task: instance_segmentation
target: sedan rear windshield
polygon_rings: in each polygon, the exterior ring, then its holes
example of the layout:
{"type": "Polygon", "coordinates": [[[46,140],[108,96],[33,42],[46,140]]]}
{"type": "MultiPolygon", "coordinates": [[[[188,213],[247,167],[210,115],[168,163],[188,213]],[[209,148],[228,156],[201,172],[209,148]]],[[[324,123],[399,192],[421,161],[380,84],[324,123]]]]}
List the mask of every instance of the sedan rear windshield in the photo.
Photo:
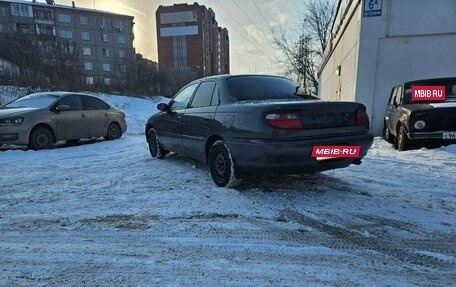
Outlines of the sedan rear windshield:
{"type": "Polygon", "coordinates": [[[302,100],[303,98],[297,95],[298,85],[287,79],[278,77],[266,76],[243,76],[241,77],[232,77],[227,80],[227,86],[230,93],[233,98],[240,101],[272,100],[282,99],[291,100],[302,100]]]}
{"type": "Polygon", "coordinates": [[[32,94],[18,99],[4,106],[4,108],[46,108],[50,106],[53,102],[59,98],[59,96],[51,94],[32,94]]]}

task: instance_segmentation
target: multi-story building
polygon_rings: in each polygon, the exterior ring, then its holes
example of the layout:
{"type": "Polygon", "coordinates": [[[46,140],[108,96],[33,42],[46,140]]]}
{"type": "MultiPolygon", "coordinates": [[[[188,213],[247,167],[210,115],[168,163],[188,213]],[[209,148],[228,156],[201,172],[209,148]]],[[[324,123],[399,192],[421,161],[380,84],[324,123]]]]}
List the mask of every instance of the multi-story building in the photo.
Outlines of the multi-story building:
{"type": "Polygon", "coordinates": [[[229,42],[228,29],[219,27],[213,10],[197,3],[189,5],[187,4],[175,4],[172,6],[164,6],[160,5],[156,12],[157,37],[159,68],[161,72],[174,72],[180,74],[188,74],[187,78],[198,78],[212,75],[229,73],[229,42]]]}
{"type": "Polygon", "coordinates": [[[52,0],[43,3],[35,1],[30,2],[14,0],[0,1],[0,40],[13,40],[12,33],[21,33],[26,34],[33,40],[36,47],[47,47],[51,49],[59,45],[73,49],[77,48],[80,53],[79,59],[83,62],[85,82],[89,85],[122,85],[112,81],[119,81],[123,78],[118,76],[127,72],[127,60],[133,56],[135,52],[133,46],[133,16],[116,14],[104,11],[76,7],[73,0],[73,6],[56,5],[52,0]]]}

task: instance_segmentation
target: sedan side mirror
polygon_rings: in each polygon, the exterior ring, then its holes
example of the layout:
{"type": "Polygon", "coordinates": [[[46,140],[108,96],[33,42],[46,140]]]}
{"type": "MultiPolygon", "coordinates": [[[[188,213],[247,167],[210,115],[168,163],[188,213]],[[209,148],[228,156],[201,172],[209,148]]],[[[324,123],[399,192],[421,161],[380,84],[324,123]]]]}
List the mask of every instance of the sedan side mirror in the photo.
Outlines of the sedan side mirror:
{"type": "Polygon", "coordinates": [[[58,106],[54,109],[58,112],[68,111],[71,110],[71,107],[67,105],[60,105],[58,106]]]}
{"type": "Polygon", "coordinates": [[[164,103],[161,103],[157,105],[157,109],[161,111],[167,112],[170,111],[170,106],[168,104],[164,103]]]}

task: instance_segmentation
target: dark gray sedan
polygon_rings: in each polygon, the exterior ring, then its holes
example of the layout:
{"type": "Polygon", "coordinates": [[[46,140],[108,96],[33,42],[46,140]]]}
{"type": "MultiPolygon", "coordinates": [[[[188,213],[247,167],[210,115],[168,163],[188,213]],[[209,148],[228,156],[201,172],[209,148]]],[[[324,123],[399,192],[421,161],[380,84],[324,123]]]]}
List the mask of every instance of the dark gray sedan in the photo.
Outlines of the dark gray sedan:
{"type": "Polygon", "coordinates": [[[97,97],[82,93],[62,92],[44,92],[32,94],[18,99],[0,108],[0,145],[4,144],[27,145],[34,150],[52,148],[55,142],[63,140],[75,142],[81,139],[103,137],[110,140],[119,138],[127,128],[125,118],[125,114],[97,97]]]}
{"type": "Polygon", "coordinates": [[[257,173],[267,175],[307,173],[345,167],[351,164],[360,164],[371,145],[373,138],[369,131],[369,121],[364,104],[350,102],[322,102],[317,97],[298,95],[298,85],[286,78],[274,76],[252,75],[220,75],[194,81],[182,88],[168,104],[160,103],[157,108],[161,111],[149,118],[145,130],[150,152],[153,157],[164,158],[167,153],[171,151],[208,163],[213,181],[219,186],[235,186],[245,175],[257,173]],[[313,149],[319,146],[344,146],[361,148],[356,157],[326,156],[320,158],[312,156],[313,149]]]}

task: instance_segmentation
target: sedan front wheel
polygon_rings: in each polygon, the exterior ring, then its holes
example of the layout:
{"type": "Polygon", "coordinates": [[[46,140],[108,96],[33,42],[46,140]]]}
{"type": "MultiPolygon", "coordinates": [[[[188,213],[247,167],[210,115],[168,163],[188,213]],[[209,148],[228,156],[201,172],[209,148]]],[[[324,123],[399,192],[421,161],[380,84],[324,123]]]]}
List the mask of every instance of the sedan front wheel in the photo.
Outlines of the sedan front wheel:
{"type": "Polygon", "coordinates": [[[228,147],[224,141],[219,140],[214,143],[211,148],[209,152],[209,165],[212,178],[214,182],[217,186],[224,187],[234,187],[240,184],[241,180],[236,176],[236,166],[232,156],[228,147]]]}
{"type": "Polygon", "coordinates": [[[159,141],[155,131],[151,128],[148,132],[148,141],[149,151],[152,157],[157,157],[158,159],[162,159],[166,156],[165,155],[169,153],[167,150],[163,149],[159,141]]]}
{"type": "Polygon", "coordinates": [[[32,150],[36,150],[47,149],[53,148],[54,144],[54,140],[53,136],[51,132],[48,128],[42,127],[38,127],[33,129],[31,133],[30,132],[29,146],[32,150]]]}
{"type": "Polygon", "coordinates": [[[394,138],[386,124],[385,122],[383,133],[383,137],[388,143],[392,143],[394,142],[394,138]]]}
{"type": "Polygon", "coordinates": [[[409,138],[407,136],[404,127],[401,125],[398,132],[397,139],[397,149],[400,151],[405,151],[411,148],[411,142],[409,138]]]}

